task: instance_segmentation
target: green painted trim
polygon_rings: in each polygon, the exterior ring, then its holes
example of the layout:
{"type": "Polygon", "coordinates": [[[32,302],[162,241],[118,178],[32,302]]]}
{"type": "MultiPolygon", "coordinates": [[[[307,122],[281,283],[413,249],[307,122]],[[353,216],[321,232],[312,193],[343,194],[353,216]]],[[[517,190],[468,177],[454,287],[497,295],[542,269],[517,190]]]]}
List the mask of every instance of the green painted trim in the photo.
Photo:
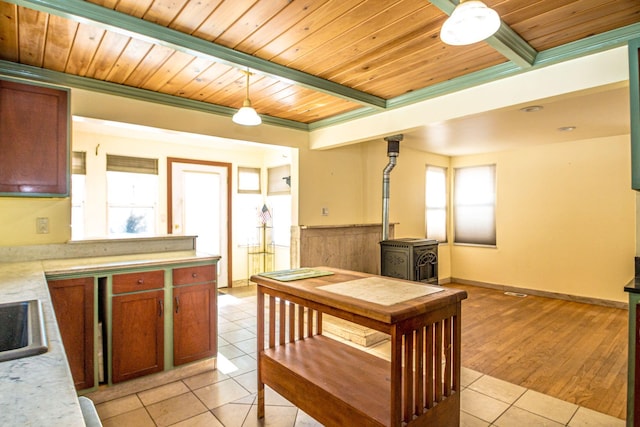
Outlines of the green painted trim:
{"type": "Polygon", "coordinates": [[[627,400],[626,422],[626,426],[635,426],[634,417],[636,399],[634,398],[636,377],[635,373],[636,359],[636,348],[637,344],[636,339],[637,334],[636,327],[636,319],[638,304],[640,304],[640,295],[632,292],[628,292],[628,345],[627,400]]]}
{"type": "Polygon", "coordinates": [[[515,64],[522,68],[528,68],[534,65],[538,52],[531,46],[510,27],[502,21],[499,30],[492,36],[484,41],[515,64]]]}
{"type": "Polygon", "coordinates": [[[459,2],[458,0],[428,0],[429,2],[438,8],[449,16],[452,14],[459,2]]]}
{"type": "MultiPolygon", "coordinates": [[[[99,326],[99,280],[97,276],[94,276],[93,291],[94,295],[93,302],[93,337],[94,345],[93,349],[94,377],[94,386],[88,390],[97,390],[100,385],[99,372],[99,365],[101,361],[98,357],[98,347],[102,344],[98,338],[99,326]]],[[[103,346],[102,351],[103,360],[104,358],[106,349],[103,346]]],[[[107,325],[103,324],[103,331],[107,325]]]]}
{"type": "Polygon", "coordinates": [[[345,122],[354,120],[365,117],[380,112],[372,108],[365,107],[360,109],[355,110],[345,113],[311,123],[307,126],[310,131],[317,129],[345,122]]]}
{"type": "MultiPolygon", "coordinates": [[[[170,106],[230,117],[237,111],[236,109],[151,91],[93,79],[11,62],[0,60],[0,76],[7,76],[12,78],[52,84],[64,87],[69,87],[113,95],[170,106]]],[[[269,116],[261,115],[263,123],[300,130],[308,130],[308,124],[269,116]]]]}
{"type": "Polygon", "coordinates": [[[635,190],[640,190],[640,64],[640,38],[628,42],[629,68],[630,113],[631,141],[631,187],[635,190]]]}
{"type": "Polygon", "coordinates": [[[630,41],[640,36],[640,23],[636,23],[614,30],[604,33],[592,36],[543,51],[539,52],[536,59],[536,66],[553,64],[573,59],[626,45],[630,41]]]}
{"type": "Polygon", "coordinates": [[[110,386],[113,384],[112,380],[113,362],[112,358],[113,342],[113,323],[112,319],[113,315],[113,297],[114,295],[112,291],[113,281],[112,274],[108,274],[106,277],[105,308],[105,313],[104,313],[106,325],[106,333],[107,349],[103,348],[103,357],[105,361],[105,366],[106,376],[105,374],[104,382],[110,386]]]}
{"type": "Polygon", "coordinates": [[[520,73],[522,69],[513,63],[508,62],[472,73],[447,81],[436,84],[429,87],[399,96],[388,101],[390,108],[397,108],[451,93],[507,77],[520,73]]]}
{"type": "Polygon", "coordinates": [[[303,87],[361,104],[381,108],[386,108],[386,100],[371,94],[324,79],[308,73],[300,71],[238,51],[141,19],[81,0],[7,0],[8,2],[31,9],[45,12],[80,22],[87,22],[105,29],[141,39],[192,55],[206,58],[238,68],[248,68],[281,80],[285,79],[303,87]]]}
{"type": "Polygon", "coordinates": [[[167,371],[174,368],[174,332],[173,327],[174,323],[173,288],[173,266],[164,269],[164,277],[165,281],[163,291],[164,289],[164,350],[164,362],[163,371],[167,371]]]}

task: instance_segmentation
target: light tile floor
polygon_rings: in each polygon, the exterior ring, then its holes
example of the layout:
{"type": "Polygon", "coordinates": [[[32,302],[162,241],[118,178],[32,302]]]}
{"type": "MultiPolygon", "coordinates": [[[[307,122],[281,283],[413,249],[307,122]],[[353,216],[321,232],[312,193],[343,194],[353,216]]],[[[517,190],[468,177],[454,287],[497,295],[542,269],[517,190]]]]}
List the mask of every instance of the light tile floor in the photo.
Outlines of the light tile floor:
{"type": "MultiPolygon", "coordinates": [[[[219,296],[219,355],[216,370],[208,369],[191,374],[188,368],[134,382],[124,383],[87,395],[96,402],[96,407],[104,426],[133,427],[158,426],[203,426],[250,427],[263,425],[277,427],[309,427],[321,425],[270,389],[266,389],[266,416],[263,422],[258,421],[256,415],[256,394],[257,390],[256,369],[257,350],[256,333],[256,299],[254,286],[219,296]]],[[[624,421],[467,369],[462,367],[461,426],[496,426],[500,427],[521,426],[621,427],[625,425],[624,421]]],[[[371,347],[372,352],[388,358],[389,342],[371,347]]]]}

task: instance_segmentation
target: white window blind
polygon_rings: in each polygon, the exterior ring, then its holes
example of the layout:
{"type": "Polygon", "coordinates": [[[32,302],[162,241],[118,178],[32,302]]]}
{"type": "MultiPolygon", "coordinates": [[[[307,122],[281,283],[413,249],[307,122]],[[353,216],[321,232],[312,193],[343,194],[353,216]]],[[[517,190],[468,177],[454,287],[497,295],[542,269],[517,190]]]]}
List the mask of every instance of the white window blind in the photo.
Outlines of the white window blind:
{"type": "Polygon", "coordinates": [[[72,151],[72,174],[86,175],[86,152],[82,152],[72,151]]]}
{"type": "Polygon", "coordinates": [[[426,238],[430,239],[434,239],[440,242],[447,242],[447,169],[442,167],[432,166],[427,166],[425,180],[426,184],[425,205],[425,220],[426,238]]]}
{"type": "Polygon", "coordinates": [[[158,159],[133,157],[114,155],[107,154],[107,171],[152,174],[158,175],[158,159]]]}
{"type": "Polygon", "coordinates": [[[455,168],[454,183],[454,242],[459,243],[496,246],[495,206],[496,195],[495,188],[495,165],[455,168]]]}

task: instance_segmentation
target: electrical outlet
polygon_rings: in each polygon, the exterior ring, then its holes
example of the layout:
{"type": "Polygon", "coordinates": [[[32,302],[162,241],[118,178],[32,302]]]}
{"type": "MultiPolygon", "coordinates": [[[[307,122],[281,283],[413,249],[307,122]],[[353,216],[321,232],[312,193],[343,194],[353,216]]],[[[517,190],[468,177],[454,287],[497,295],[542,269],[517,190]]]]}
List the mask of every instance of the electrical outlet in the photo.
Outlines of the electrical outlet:
{"type": "Polygon", "coordinates": [[[328,216],[329,214],[329,208],[327,207],[322,207],[321,210],[321,215],[324,216],[328,216]]]}
{"type": "Polygon", "coordinates": [[[49,232],[49,218],[47,217],[40,217],[36,219],[36,233],[39,234],[48,234],[49,232]]]}

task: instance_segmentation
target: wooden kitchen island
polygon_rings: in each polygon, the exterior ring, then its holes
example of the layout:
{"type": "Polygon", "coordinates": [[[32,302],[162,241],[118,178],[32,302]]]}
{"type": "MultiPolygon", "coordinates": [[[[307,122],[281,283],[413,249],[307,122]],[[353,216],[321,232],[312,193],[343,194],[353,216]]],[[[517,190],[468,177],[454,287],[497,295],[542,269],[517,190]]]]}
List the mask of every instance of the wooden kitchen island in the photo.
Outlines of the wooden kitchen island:
{"type": "Polygon", "coordinates": [[[251,280],[258,284],[258,418],[265,417],[264,390],[267,385],[325,426],[458,426],[460,417],[460,380],[461,302],[467,296],[465,291],[327,267],[253,275],[251,280]],[[391,339],[390,361],[322,335],[322,318],[324,313],[386,333],[391,339]]]}

